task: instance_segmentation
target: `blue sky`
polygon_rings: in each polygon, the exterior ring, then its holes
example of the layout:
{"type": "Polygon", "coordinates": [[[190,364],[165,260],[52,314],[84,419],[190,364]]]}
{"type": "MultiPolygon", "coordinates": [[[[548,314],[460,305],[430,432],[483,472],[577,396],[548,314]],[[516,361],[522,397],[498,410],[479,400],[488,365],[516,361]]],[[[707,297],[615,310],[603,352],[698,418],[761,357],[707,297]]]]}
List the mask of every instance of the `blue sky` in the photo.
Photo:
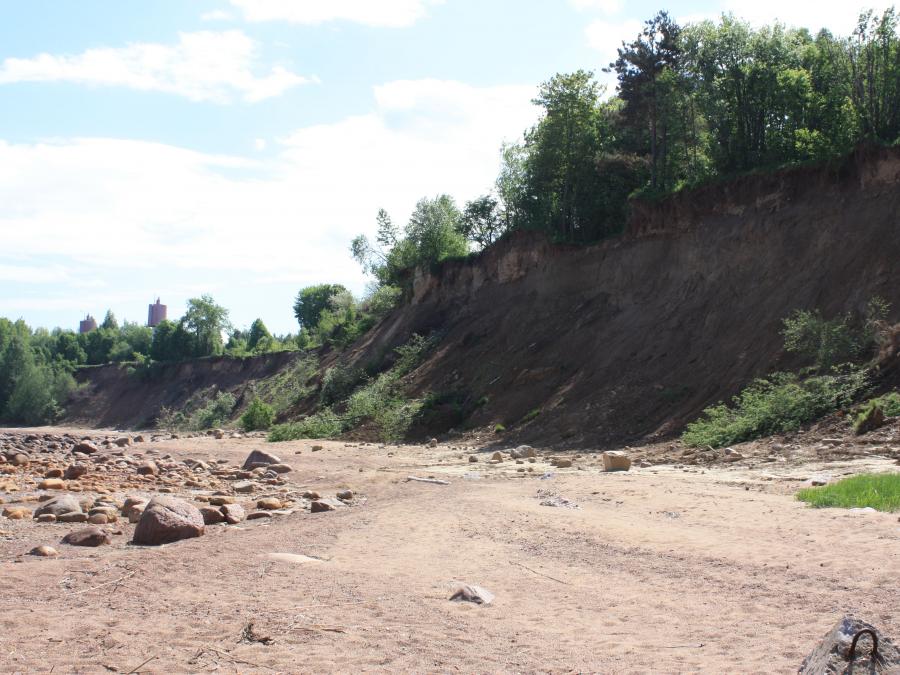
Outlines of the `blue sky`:
{"type": "Polygon", "coordinates": [[[275,333],[297,329],[290,306],[298,289],[312,283],[339,281],[361,295],[367,282],[347,253],[353,235],[374,230],[375,213],[382,206],[403,223],[419,197],[447,192],[461,202],[488,191],[497,172],[501,142],[518,139],[538,114],[529,102],[539,83],[559,71],[606,66],[620,41],[634,37],[641,22],[663,7],[685,21],[731,11],[757,24],[774,20],[847,34],[860,7],[836,3],[712,0],[666,4],[617,0],[326,0],[155,0],[151,2],[0,0],[0,314],[36,325],[74,327],[85,312],[100,317],[109,307],[121,318],[145,321],[147,304],[160,295],[173,317],[180,316],[187,299],[205,292],[230,309],[234,324],[243,328],[260,316],[275,333]]]}

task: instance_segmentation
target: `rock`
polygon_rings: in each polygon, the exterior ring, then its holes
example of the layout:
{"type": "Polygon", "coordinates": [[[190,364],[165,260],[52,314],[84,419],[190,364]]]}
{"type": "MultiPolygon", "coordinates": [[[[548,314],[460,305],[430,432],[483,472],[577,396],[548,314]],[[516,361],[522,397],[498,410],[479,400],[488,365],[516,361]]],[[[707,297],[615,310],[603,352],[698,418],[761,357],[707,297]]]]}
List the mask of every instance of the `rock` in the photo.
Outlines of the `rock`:
{"type": "Polygon", "coordinates": [[[323,446],[321,445],[314,445],[311,447],[311,451],[313,452],[317,452],[323,450],[323,446]]]}
{"type": "Polygon", "coordinates": [[[137,470],[138,475],[157,475],[159,471],[158,467],[155,462],[151,461],[145,461],[138,465],[137,470]]]}
{"type": "Polygon", "coordinates": [[[14,466],[18,466],[23,467],[29,464],[30,459],[27,454],[21,453],[15,453],[8,456],[8,462],[14,466]]]}
{"type": "Polygon", "coordinates": [[[568,468],[572,467],[572,460],[567,458],[554,458],[550,461],[552,465],[558,468],[568,468]]]}
{"type": "Polygon", "coordinates": [[[102,545],[112,543],[107,533],[98,527],[92,526],[70,532],[62,540],[63,543],[75,546],[96,547],[102,545]]]}
{"type": "Polygon", "coordinates": [[[89,515],[81,511],[73,511],[66,513],[60,514],[56,516],[58,522],[65,523],[78,523],[87,522],[89,515]]]}
{"type": "Polygon", "coordinates": [[[41,523],[51,523],[56,522],[57,518],[54,514],[46,513],[37,517],[36,520],[41,523]]]}
{"type": "Polygon", "coordinates": [[[344,490],[336,493],[337,498],[343,501],[348,501],[352,500],[354,495],[351,490],[344,490]]]}
{"type": "Polygon", "coordinates": [[[216,439],[220,440],[224,438],[225,436],[225,432],[221,429],[216,429],[212,431],[212,434],[216,439]]]}
{"type": "Polygon", "coordinates": [[[45,545],[33,547],[29,553],[31,555],[42,557],[54,557],[59,555],[57,550],[49,546],[45,545]]]}
{"type": "Polygon", "coordinates": [[[210,506],[203,506],[199,508],[199,510],[203,518],[204,524],[208,525],[220,523],[225,521],[225,517],[221,510],[210,506]]]}
{"type": "Polygon", "coordinates": [[[515,450],[519,458],[532,458],[536,457],[536,453],[535,449],[531,446],[527,445],[519,445],[515,450]]]}
{"type": "Polygon", "coordinates": [[[107,505],[102,505],[89,509],[89,516],[100,514],[106,515],[108,522],[115,522],[118,517],[117,509],[113,506],[107,505]]]}
{"type": "Polygon", "coordinates": [[[104,525],[110,523],[109,517],[104,513],[95,513],[88,516],[87,521],[92,524],[99,525],[104,525]]]}
{"type": "Polygon", "coordinates": [[[291,472],[292,468],[286,464],[281,463],[277,464],[272,464],[267,466],[267,469],[274,472],[278,474],[282,474],[291,472]]]}
{"type": "Polygon", "coordinates": [[[282,464],[281,459],[274,455],[260,450],[253,450],[248,456],[245,461],[242,468],[249,469],[254,465],[261,465],[263,466],[275,464],[282,464]]]}
{"type": "Polygon", "coordinates": [[[626,452],[620,451],[609,451],[602,453],[603,471],[628,471],[631,466],[631,461],[626,452]]]}
{"type": "Polygon", "coordinates": [[[67,467],[63,476],[66,480],[74,480],[80,478],[88,472],[88,468],[85,464],[75,463],[67,467]]]}
{"type": "Polygon", "coordinates": [[[45,502],[35,510],[35,517],[45,514],[52,514],[58,517],[64,514],[68,513],[81,511],[81,505],[78,499],[71,495],[66,494],[51,499],[45,502]]]}
{"type": "Polygon", "coordinates": [[[44,478],[49,479],[57,479],[63,477],[63,470],[58,468],[53,468],[45,472],[44,478]]]}
{"type": "Polygon", "coordinates": [[[141,443],[145,442],[145,439],[143,435],[138,435],[133,438],[134,443],[141,443]]]}
{"type": "Polygon", "coordinates": [[[10,507],[5,507],[2,512],[3,516],[11,520],[17,520],[32,518],[32,512],[27,507],[19,506],[12,506],[10,507]]]}
{"type": "Polygon", "coordinates": [[[126,436],[117,438],[114,442],[118,447],[126,447],[132,445],[132,439],[126,436]]]}
{"type": "Polygon", "coordinates": [[[267,511],[256,511],[249,513],[246,517],[247,520],[263,519],[272,517],[271,513],[267,511]]]}
{"type": "Polygon", "coordinates": [[[272,497],[266,497],[268,498],[263,498],[257,501],[257,508],[264,510],[276,510],[282,508],[282,500],[272,497]]]}
{"type": "Polygon", "coordinates": [[[310,509],[311,513],[325,512],[334,510],[335,507],[326,501],[319,500],[311,502],[310,509]]]}
{"type": "Polygon", "coordinates": [[[466,584],[461,582],[455,582],[451,587],[450,595],[448,599],[451,601],[460,601],[471,602],[477,604],[490,605],[493,601],[495,596],[489,591],[479,586],[466,584]]]}
{"type": "Polygon", "coordinates": [[[502,462],[503,460],[503,454],[498,451],[499,452],[494,452],[491,457],[491,461],[502,462]]]}
{"type": "Polygon", "coordinates": [[[243,521],[246,518],[244,509],[239,504],[223,504],[220,508],[225,520],[229,524],[236,524],[243,521]]]}
{"type": "Polygon", "coordinates": [[[314,491],[306,491],[301,495],[305,499],[315,501],[320,499],[319,493],[314,491]]]}
{"type": "Polygon", "coordinates": [[[471,463],[476,463],[480,460],[479,459],[476,455],[470,455],[468,458],[468,462],[471,463]]]}
{"type": "Polygon", "coordinates": [[[48,478],[41,481],[38,485],[38,489],[51,490],[60,490],[65,489],[66,485],[62,479],[58,478],[48,478]]]}
{"type": "Polygon", "coordinates": [[[96,454],[99,450],[96,445],[95,445],[89,441],[82,441],[73,446],[73,453],[76,452],[86,454],[96,454]]]}
{"type": "Polygon", "coordinates": [[[235,492],[240,493],[250,493],[254,491],[255,487],[254,483],[247,481],[242,481],[234,484],[233,488],[235,492]]]}
{"type": "Polygon", "coordinates": [[[884,636],[872,625],[851,616],[844,616],[832,629],[804,660],[799,670],[799,675],[834,675],[848,673],[865,673],[869,675],[895,673],[900,672],[900,649],[888,638],[884,636]],[[877,658],[872,658],[872,636],[864,632],[858,640],[852,661],[850,659],[850,650],[853,639],[861,631],[872,631],[878,638],[877,658]]]}
{"type": "Polygon", "coordinates": [[[143,512],[135,530],[132,543],[139,545],[159,545],[201,536],[205,533],[203,516],[195,506],[176,498],[164,496],[157,496],[150,500],[143,512]]]}
{"type": "Polygon", "coordinates": [[[432,448],[436,448],[438,444],[438,442],[436,438],[432,438],[428,443],[428,447],[432,448]]]}
{"type": "Polygon", "coordinates": [[[218,495],[214,495],[209,498],[209,504],[213,506],[220,506],[234,503],[234,498],[230,496],[218,495]]]}

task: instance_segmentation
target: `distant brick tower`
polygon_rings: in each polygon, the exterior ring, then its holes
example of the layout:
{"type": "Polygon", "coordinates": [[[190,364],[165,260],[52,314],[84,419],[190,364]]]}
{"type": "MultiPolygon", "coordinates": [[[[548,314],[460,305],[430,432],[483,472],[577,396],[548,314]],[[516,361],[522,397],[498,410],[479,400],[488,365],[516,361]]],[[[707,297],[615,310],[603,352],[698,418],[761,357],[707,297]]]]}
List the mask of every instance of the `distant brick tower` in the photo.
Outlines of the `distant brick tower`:
{"type": "Polygon", "coordinates": [[[157,297],[156,303],[148,306],[148,319],[147,326],[152,328],[156,326],[167,318],[167,306],[160,303],[160,299],[157,297]]]}
{"type": "Polygon", "coordinates": [[[84,320],[81,320],[79,326],[79,333],[87,333],[93,330],[97,329],[97,323],[95,319],[89,314],[87,314],[84,320]]]}

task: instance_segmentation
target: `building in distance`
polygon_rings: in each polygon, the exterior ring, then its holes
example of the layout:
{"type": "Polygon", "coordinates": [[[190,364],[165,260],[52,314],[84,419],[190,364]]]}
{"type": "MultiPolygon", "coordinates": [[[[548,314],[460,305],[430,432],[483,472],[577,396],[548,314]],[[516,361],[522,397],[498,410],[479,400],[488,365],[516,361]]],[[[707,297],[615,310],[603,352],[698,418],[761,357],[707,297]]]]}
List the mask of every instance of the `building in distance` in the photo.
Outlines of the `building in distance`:
{"type": "Polygon", "coordinates": [[[156,303],[148,306],[148,316],[147,327],[154,327],[167,319],[167,306],[160,303],[160,299],[157,297],[156,303]]]}
{"type": "Polygon", "coordinates": [[[81,320],[79,324],[79,333],[83,334],[91,331],[97,329],[97,323],[93,316],[87,313],[85,319],[81,320]]]}

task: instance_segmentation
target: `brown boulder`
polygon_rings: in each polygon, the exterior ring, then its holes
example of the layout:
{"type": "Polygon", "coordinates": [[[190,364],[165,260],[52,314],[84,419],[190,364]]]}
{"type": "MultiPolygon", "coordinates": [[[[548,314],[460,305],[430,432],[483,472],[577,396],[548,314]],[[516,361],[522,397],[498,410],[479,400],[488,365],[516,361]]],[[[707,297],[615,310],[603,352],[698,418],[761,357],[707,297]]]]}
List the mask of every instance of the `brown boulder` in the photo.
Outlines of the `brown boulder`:
{"type": "Polygon", "coordinates": [[[45,502],[35,510],[35,517],[45,514],[52,514],[58,517],[66,513],[77,512],[81,511],[81,505],[78,499],[71,495],[66,494],[56,497],[45,502]]]}
{"type": "Polygon", "coordinates": [[[72,452],[77,452],[85,454],[95,454],[98,450],[97,446],[89,441],[82,441],[75,445],[72,452]]]}
{"type": "Polygon", "coordinates": [[[225,521],[225,517],[221,510],[210,506],[201,506],[199,510],[206,525],[217,524],[225,521]]]}
{"type": "Polygon", "coordinates": [[[76,463],[68,466],[66,469],[63,477],[68,480],[74,480],[79,478],[87,473],[88,468],[85,464],[76,463]]]}
{"type": "Polygon", "coordinates": [[[159,545],[174,542],[184,539],[202,536],[205,532],[203,515],[195,506],[176,498],[164,496],[156,496],[149,502],[143,512],[135,530],[132,543],[140,545],[159,545]]]}
{"type": "Polygon", "coordinates": [[[260,450],[253,450],[246,459],[243,465],[243,469],[249,469],[254,467],[254,465],[265,466],[275,464],[281,464],[281,459],[274,455],[260,450]]]}
{"type": "Polygon", "coordinates": [[[63,543],[75,546],[96,547],[105,544],[109,544],[111,540],[107,534],[101,528],[92,526],[70,532],[62,540],[63,543]]]}
{"type": "Polygon", "coordinates": [[[239,504],[224,504],[219,508],[224,516],[226,522],[230,524],[237,524],[245,519],[245,511],[239,504]]]}

